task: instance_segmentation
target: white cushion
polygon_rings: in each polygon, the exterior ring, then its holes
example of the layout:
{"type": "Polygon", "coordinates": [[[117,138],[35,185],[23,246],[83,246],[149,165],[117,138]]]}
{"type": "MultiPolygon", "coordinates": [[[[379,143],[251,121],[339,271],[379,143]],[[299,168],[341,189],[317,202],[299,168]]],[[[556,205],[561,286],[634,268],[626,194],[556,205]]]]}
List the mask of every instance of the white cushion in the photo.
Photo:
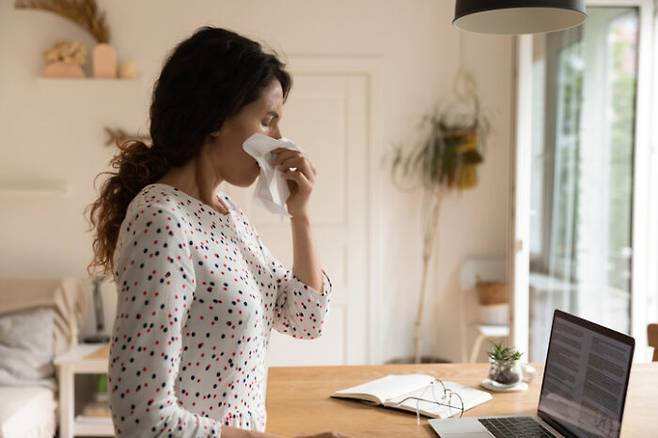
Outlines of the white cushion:
{"type": "Polygon", "coordinates": [[[42,384],[54,389],[54,377],[55,369],[53,364],[54,354],[53,338],[54,328],[54,310],[49,307],[38,307],[0,316],[0,385],[33,385],[42,384]]]}

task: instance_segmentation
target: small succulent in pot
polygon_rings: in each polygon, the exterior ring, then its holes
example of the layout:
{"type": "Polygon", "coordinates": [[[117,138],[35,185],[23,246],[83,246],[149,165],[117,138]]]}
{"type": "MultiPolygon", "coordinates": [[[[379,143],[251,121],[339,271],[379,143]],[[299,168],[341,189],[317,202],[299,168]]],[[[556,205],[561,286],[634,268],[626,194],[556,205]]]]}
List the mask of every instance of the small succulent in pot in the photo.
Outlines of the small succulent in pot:
{"type": "Polygon", "coordinates": [[[511,385],[521,381],[522,375],[522,368],[519,360],[522,354],[510,347],[506,347],[501,343],[494,343],[492,350],[488,353],[490,365],[488,379],[503,385],[511,385]]]}

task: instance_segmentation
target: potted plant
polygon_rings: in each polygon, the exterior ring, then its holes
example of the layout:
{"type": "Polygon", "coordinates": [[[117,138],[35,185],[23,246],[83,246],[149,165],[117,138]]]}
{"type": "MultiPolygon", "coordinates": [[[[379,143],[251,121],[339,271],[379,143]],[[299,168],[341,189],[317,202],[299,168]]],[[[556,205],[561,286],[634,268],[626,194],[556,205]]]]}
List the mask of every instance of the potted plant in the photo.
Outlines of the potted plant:
{"type": "Polygon", "coordinates": [[[460,70],[455,80],[456,98],[444,104],[442,108],[436,107],[433,113],[424,115],[420,126],[428,128],[422,140],[405,152],[403,145],[394,145],[391,172],[394,184],[403,190],[409,190],[400,183],[400,177],[419,180],[428,199],[424,205],[429,213],[424,225],[422,262],[422,273],[416,321],[414,327],[414,363],[421,363],[421,330],[426,298],[426,286],[428,273],[437,238],[441,203],[450,192],[460,192],[472,189],[477,186],[477,166],[483,162],[483,152],[490,125],[481,108],[473,78],[466,72],[460,70]]]}
{"type": "Polygon", "coordinates": [[[492,350],[488,352],[490,368],[489,369],[488,378],[492,381],[502,385],[513,385],[521,381],[522,377],[522,367],[519,361],[522,354],[510,347],[506,347],[501,343],[494,343],[492,350]]]}

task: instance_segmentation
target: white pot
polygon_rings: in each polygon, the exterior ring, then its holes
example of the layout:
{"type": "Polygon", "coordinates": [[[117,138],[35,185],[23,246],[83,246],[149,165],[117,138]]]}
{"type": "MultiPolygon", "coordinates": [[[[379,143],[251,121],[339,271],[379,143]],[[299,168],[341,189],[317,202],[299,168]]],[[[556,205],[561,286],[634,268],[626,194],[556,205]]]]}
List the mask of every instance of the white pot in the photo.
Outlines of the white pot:
{"type": "Polygon", "coordinates": [[[508,318],[509,304],[505,303],[504,304],[482,305],[478,305],[477,312],[478,321],[480,324],[493,325],[504,325],[508,324],[508,318]]]}

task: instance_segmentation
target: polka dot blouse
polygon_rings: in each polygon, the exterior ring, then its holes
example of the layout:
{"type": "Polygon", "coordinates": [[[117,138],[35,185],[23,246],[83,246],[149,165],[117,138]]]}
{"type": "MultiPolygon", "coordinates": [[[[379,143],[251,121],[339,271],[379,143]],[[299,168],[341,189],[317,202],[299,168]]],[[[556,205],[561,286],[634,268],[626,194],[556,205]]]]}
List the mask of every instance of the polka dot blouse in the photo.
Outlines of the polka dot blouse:
{"type": "Polygon", "coordinates": [[[319,337],[328,313],[332,287],[329,277],[324,270],[322,291],[309,287],[275,259],[245,215],[225,192],[216,193],[230,209],[229,215],[220,214],[206,204],[169,185],[157,183],[146,186],[131,202],[121,227],[114,256],[115,276],[119,291],[116,316],[111,337],[108,376],[111,410],[116,437],[220,437],[223,425],[264,432],[266,422],[265,399],[265,355],[272,328],[296,338],[311,339],[319,337]]]}

